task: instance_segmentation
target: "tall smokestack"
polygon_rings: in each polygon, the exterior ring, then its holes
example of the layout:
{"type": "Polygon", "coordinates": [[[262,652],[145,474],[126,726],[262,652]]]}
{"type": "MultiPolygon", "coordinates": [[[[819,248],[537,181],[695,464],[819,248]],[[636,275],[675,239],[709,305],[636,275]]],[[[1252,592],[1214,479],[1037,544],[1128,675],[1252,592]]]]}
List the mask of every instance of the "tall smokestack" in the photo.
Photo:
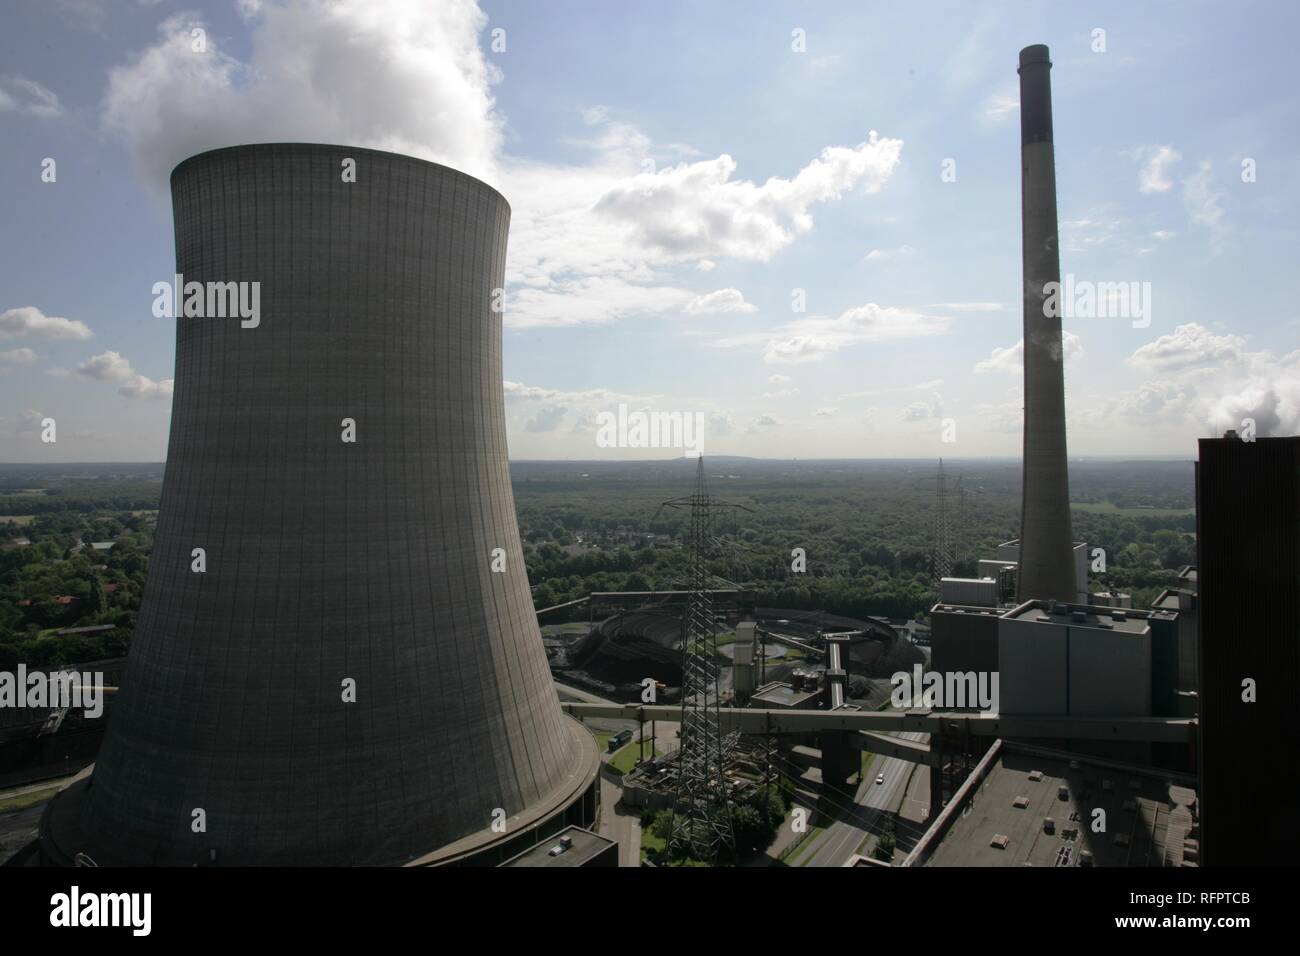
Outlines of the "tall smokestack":
{"type": "Polygon", "coordinates": [[[1040,599],[1076,600],[1077,595],[1073,563],[1065,423],[1061,309],[1045,314],[1046,285],[1060,281],[1049,53],[1046,45],[1024,47],[1019,56],[1022,145],[1023,318],[1024,402],[1022,513],[1018,579],[1019,600],[1040,599]]]}

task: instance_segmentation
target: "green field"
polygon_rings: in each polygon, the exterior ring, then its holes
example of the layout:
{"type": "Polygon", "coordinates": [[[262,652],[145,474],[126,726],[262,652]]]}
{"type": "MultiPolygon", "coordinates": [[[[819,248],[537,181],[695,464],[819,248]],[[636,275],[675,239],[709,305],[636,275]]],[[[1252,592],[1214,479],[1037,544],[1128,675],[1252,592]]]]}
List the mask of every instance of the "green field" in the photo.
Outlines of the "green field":
{"type": "Polygon", "coordinates": [[[34,522],[36,515],[0,515],[0,524],[8,523],[12,523],[18,526],[28,526],[34,522]]]}

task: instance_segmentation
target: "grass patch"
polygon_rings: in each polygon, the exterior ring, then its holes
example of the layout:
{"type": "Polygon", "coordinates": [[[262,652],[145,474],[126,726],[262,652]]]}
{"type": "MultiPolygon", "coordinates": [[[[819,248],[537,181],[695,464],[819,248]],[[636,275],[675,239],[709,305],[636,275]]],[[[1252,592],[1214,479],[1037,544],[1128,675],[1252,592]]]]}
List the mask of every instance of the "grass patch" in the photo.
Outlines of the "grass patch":
{"type": "Polygon", "coordinates": [[[36,515],[0,515],[0,524],[12,523],[20,527],[30,526],[35,520],[36,515]]]}
{"type": "Polygon", "coordinates": [[[782,862],[789,866],[799,866],[804,865],[799,862],[814,845],[826,829],[826,825],[816,825],[809,833],[805,839],[798,844],[792,853],[788,853],[782,858],[782,862]]]}
{"type": "MultiPolygon", "coordinates": [[[[629,772],[636,766],[637,761],[641,754],[643,745],[639,742],[633,741],[622,748],[611,757],[608,763],[609,768],[620,776],[629,772]]],[[[648,760],[651,755],[651,749],[647,741],[644,750],[648,760]]],[[[662,756],[662,751],[655,748],[653,756],[662,756]]]]}
{"type": "Polygon", "coordinates": [[[872,779],[871,774],[871,769],[877,754],[867,751],[863,751],[861,755],[861,760],[859,778],[860,783],[872,779]]]}
{"type": "Polygon", "coordinates": [[[54,796],[59,790],[58,786],[52,787],[8,798],[0,798],[0,813],[16,811],[44,802],[54,796]]]}

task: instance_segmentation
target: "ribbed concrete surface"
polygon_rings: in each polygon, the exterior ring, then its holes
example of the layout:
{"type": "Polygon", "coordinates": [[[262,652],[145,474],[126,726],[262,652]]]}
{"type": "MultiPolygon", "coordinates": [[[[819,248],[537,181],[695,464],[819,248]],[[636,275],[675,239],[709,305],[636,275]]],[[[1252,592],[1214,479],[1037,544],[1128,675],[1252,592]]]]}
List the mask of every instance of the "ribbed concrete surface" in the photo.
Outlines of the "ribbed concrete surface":
{"type": "Polygon", "coordinates": [[[502,385],[501,316],[491,313],[491,290],[503,286],[509,206],[497,192],[460,172],[407,157],[361,149],[307,145],[259,145],[207,152],[180,164],[172,175],[178,271],[188,280],[261,282],[261,326],[244,330],[237,319],[178,318],[175,384],[170,444],[155,547],[125,683],[93,780],[82,822],[89,849],[108,862],[190,863],[218,850],[218,863],[400,863],[489,826],[498,806],[510,817],[572,786],[571,770],[583,758],[564,729],[530,600],[508,474],[502,385]],[[341,182],[342,158],[357,159],[357,182],[341,182]],[[195,547],[207,549],[207,573],[189,570],[195,547]],[[357,420],[357,443],[340,441],[344,417],[357,420]],[[505,549],[507,573],[491,572],[492,549],[505,549]],[[357,703],[341,701],[341,681],[357,681],[357,703]],[[193,809],[206,810],[207,833],[192,833],[193,809]]]}

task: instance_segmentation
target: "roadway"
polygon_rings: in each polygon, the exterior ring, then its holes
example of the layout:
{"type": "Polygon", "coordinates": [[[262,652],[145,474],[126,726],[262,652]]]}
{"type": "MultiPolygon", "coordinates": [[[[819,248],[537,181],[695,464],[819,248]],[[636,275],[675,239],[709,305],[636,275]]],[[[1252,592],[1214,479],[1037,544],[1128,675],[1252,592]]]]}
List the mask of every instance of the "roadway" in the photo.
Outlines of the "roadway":
{"type": "MultiPolygon", "coordinates": [[[[854,795],[854,807],[815,838],[812,848],[804,852],[799,861],[800,866],[841,867],[863,844],[869,835],[883,832],[886,813],[897,812],[902,804],[914,764],[901,759],[877,755],[868,771],[867,778],[860,783],[854,795]],[[883,776],[883,784],[875,783],[877,775],[883,776]]],[[[920,743],[928,742],[929,735],[924,733],[901,733],[894,736],[920,743]]],[[[916,768],[918,772],[927,772],[923,766],[916,768]]],[[[906,821],[900,821],[899,826],[907,826],[906,821]]]]}

